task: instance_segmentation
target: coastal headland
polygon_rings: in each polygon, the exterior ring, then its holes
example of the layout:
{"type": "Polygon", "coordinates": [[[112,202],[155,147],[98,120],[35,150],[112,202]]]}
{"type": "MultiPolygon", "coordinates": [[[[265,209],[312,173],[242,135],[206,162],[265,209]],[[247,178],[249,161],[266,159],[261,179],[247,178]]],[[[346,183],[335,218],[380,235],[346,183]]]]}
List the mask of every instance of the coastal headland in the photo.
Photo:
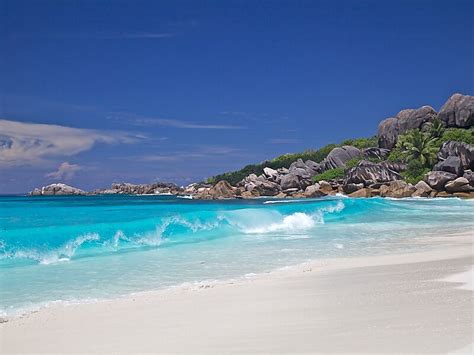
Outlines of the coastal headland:
{"type": "Polygon", "coordinates": [[[399,198],[404,197],[449,197],[474,198],[474,96],[464,95],[456,93],[451,96],[438,112],[429,105],[414,109],[403,109],[395,115],[380,122],[376,137],[351,139],[338,144],[330,144],[317,150],[288,154],[257,164],[247,166],[240,170],[211,177],[207,181],[194,183],[185,187],[170,183],[133,184],[129,183],[115,183],[108,188],[88,192],[62,183],[48,185],[30,192],[31,196],[117,194],[163,194],[182,195],[190,198],[203,199],[251,198],[260,197],[292,198],[319,197],[340,193],[353,197],[370,197],[375,196],[399,198]]]}

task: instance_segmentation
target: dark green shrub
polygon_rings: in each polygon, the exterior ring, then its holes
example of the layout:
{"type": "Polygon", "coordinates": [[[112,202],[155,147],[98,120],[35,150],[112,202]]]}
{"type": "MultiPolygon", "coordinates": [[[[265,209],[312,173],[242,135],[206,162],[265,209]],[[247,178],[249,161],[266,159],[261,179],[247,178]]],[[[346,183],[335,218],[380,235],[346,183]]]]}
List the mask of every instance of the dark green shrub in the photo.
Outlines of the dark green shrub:
{"type": "Polygon", "coordinates": [[[369,138],[366,138],[348,139],[342,142],[342,145],[351,145],[361,149],[372,147],[377,147],[378,145],[378,138],[377,136],[373,136],[369,138]]]}
{"type": "Polygon", "coordinates": [[[407,169],[403,172],[401,174],[405,181],[409,182],[410,183],[415,184],[421,180],[423,180],[424,175],[431,170],[430,169],[430,168],[423,166],[423,164],[418,160],[414,159],[409,161],[407,165],[407,169]]]}
{"type": "Polygon", "coordinates": [[[346,169],[349,169],[354,167],[358,165],[358,163],[364,158],[356,157],[351,159],[345,163],[346,169]]]}
{"type": "Polygon", "coordinates": [[[440,145],[445,142],[448,141],[456,141],[463,142],[469,144],[474,145],[474,129],[472,128],[468,129],[456,128],[450,128],[445,130],[440,139],[439,142],[440,145]]]}
{"type": "Polygon", "coordinates": [[[390,153],[387,159],[388,161],[393,162],[403,162],[404,160],[404,155],[401,149],[399,148],[394,148],[390,153]]]}
{"type": "Polygon", "coordinates": [[[440,119],[436,118],[431,124],[429,128],[429,134],[432,136],[430,137],[439,138],[443,135],[444,131],[445,133],[445,128],[443,124],[440,119]]]}
{"type": "Polygon", "coordinates": [[[318,182],[323,180],[328,181],[334,179],[343,178],[345,174],[345,169],[343,168],[337,168],[333,169],[327,170],[320,174],[314,176],[313,179],[314,182],[318,182]]]}

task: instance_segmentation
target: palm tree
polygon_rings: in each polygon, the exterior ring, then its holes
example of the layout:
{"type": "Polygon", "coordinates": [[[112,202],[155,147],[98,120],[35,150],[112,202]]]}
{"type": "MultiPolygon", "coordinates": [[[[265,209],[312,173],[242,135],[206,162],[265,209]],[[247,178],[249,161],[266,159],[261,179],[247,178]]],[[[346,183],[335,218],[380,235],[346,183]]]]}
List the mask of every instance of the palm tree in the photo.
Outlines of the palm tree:
{"type": "Polygon", "coordinates": [[[439,118],[437,118],[431,123],[430,127],[429,132],[431,136],[432,137],[436,138],[440,138],[443,134],[445,130],[445,128],[442,122],[439,118]]]}
{"type": "Polygon", "coordinates": [[[433,137],[430,135],[422,133],[419,129],[408,131],[398,143],[399,148],[401,149],[406,160],[408,162],[412,160],[419,160],[422,165],[426,167],[431,167],[434,161],[437,152],[439,148],[437,143],[436,145],[437,138],[433,137]]]}

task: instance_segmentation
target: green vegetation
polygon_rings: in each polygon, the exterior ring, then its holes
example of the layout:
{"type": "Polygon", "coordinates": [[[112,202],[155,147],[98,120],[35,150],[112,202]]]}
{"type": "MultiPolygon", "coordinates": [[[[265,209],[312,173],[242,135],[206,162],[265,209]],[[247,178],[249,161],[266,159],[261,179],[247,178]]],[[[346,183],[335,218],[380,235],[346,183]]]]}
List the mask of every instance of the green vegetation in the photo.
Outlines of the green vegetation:
{"type": "Polygon", "coordinates": [[[351,145],[356,147],[360,149],[363,149],[371,147],[377,147],[378,145],[378,140],[377,136],[372,136],[374,137],[366,138],[349,139],[342,142],[342,145],[351,145]]]}
{"type": "Polygon", "coordinates": [[[288,168],[294,162],[299,159],[302,159],[303,161],[310,160],[320,163],[329,153],[334,148],[341,145],[329,144],[317,150],[309,150],[299,153],[291,153],[280,156],[268,161],[265,161],[259,164],[253,164],[245,166],[243,169],[218,175],[215,176],[206,180],[207,183],[215,183],[221,180],[225,180],[234,186],[245,177],[252,173],[259,175],[263,173],[263,167],[269,167],[274,169],[283,168],[281,167],[288,168]]]}
{"type": "Polygon", "coordinates": [[[437,138],[433,137],[429,134],[421,132],[419,129],[409,131],[398,138],[397,147],[402,151],[402,155],[405,157],[405,161],[409,162],[413,160],[417,160],[425,167],[431,167],[434,163],[436,155],[439,149],[439,144],[437,138]]]}
{"type": "MultiPolygon", "coordinates": [[[[474,128],[467,129],[457,128],[445,128],[442,122],[436,119],[425,132],[418,129],[409,131],[399,136],[397,144],[390,153],[387,161],[407,163],[407,170],[402,174],[407,181],[415,183],[422,179],[423,175],[433,167],[437,151],[443,143],[450,140],[463,142],[474,145],[474,128]]],[[[320,162],[336,147],[344,145],[351,145],[361,149],[378,146],[377,136],[367,138],[349,139],[339,144],[329,144],[317,150],[309,150],[299,153],[289,153],[258,164],[250,164],[239,170],[225,173],[210,178],[205,182],[213,184],[224,179],[234,186],[240,181],[252,173],[259,175],[263,173],[264,167],[269,167],[274,169],[287,168],[298,159],[320,162]]],[[[344,169],[339,168],[329,170],[314,177],[313,181],[329,180],[344,177],[344,169]]],[[[346,163],[346,169],[350,169],[358,164],[361,158],[355,158],[346,163]]],[[[368,159],[374,162],[379,162],[379,159],[368,159]]]]}
{"type": "Polygon", "coordinates": [[[423,178],[426,173],[430,171],[430,168],[426,167],[423,166],[419,160],[411,160],[407,165],[407,170],[401,173],[401,174],[405,181],[409,183],[415,184],[421,180],[423,180],[423,178]]]}
{"type": "Polygon", "coordinates": [[[388,157],[387,160],[391,162],[403,162],[404,160],[404,156],[402,151],[400,148],[394,147],[396,148],[393,148],[388,157]]]}
{"type": "Polygon", "coordinates": [[[448,141],[456,141],[463,142],[469,144],[474,145],[474,128],[471,127],[470,129],[454,128],[449,128],[444,131],[439,141],[440,145],[445,142],[448,141]]]}
{"type": "Polygon", "coordinates": [[[424,178],[422,177],[434,166],[436,158],[436,154],[443,143],[449,141],[457,141],[470,144],[474,144],[474,129],[450,128],[446,129],[439,120],[435,120],[431,125],[427,132],[423,132],[418,129],[409,131],[398,137],[398,141],[396,146],[390,153],[388,160],[394,162],[402,162],[407,163],[407,170],[401,174],[407,182],[416,183],[424,178]]]}
{"type": "Polygon", "coordinates": [[[358,163],[364,158],[360,157],[355,157],[357,158],[353,158],[345,163],[346,167],[346,169],[349,169],[354,167],[358,165],[358,163]]]}
{"type": "Polygon", "coordinates": [[[334,168],[336,169],[331,169],[327,170],[320,174],[314,176],[313,179],[314,182],[318,182],[323,180],[327,181],[340,178],[343,178],[345,174],[345,169],[343,168],[334,168]]]}
{"type": "Polygon", "coordinates": [[[431,124],[429,129],[429,133],[431,137],[438,138],[442,137],[443,133],[445,132],[445,128],[442,122],[437,117],[431,124]]]}
{"type": "Polygon", "coordinates": [[[395,162],[403,162],[407,163],[407,169],[402,174],[403,178],[410,183],[416,183],[421,180],[426,173],[431,170],[436,160],[436,155],[442,143],[442,138],[446,132],[441,122],[434,121],[427,133],[417,129],[411,130],[398,137],[398,141],[396,146],[391,152],[388,159],[395,162]]]}

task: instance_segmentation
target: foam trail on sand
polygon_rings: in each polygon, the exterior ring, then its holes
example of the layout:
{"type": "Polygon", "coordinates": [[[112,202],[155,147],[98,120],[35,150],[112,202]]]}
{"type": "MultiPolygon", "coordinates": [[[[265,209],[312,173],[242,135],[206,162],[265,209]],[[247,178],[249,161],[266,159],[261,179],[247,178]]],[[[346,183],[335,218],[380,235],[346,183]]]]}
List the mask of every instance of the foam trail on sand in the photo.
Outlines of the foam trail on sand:
{"type": "Polygon", "coordinates": [[[474,291],[474,266],[470,266],[472,268],[464,272],[452,275],[449,276],[439,281],[451,282],[454,283],[458,283],[462,285],[456,287],[456,288],[461,289],[474,291]]]}

